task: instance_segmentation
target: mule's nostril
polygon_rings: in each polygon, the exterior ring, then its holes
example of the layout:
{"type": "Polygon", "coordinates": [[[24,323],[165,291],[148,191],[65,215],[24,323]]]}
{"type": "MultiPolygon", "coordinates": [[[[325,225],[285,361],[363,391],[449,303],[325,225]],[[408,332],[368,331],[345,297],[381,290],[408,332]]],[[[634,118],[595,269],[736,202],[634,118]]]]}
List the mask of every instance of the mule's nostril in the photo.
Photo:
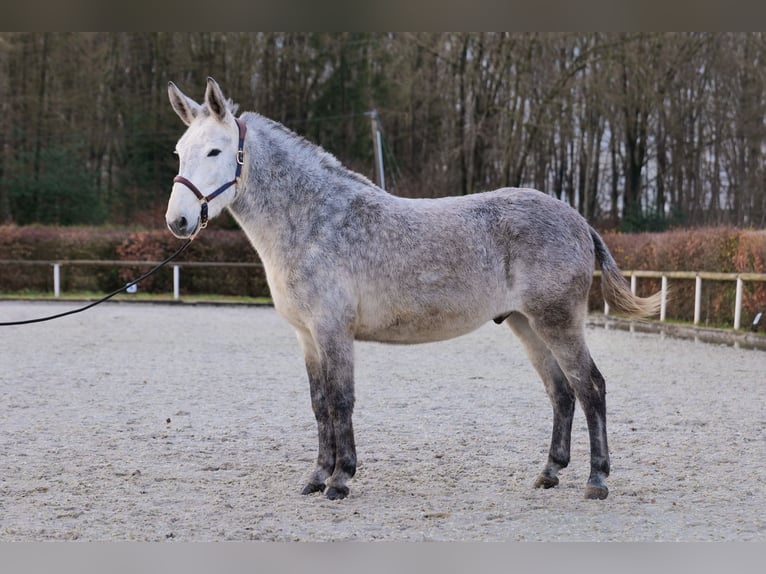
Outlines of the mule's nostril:
{"type": "Polygon", "coordinates": [[[175,219],[170,219],[167,221],[167,225],[171,232],[177,237],[182,238],[188,236],[190,228],[189,220],[185,217],[179,217],[175,219]]]}

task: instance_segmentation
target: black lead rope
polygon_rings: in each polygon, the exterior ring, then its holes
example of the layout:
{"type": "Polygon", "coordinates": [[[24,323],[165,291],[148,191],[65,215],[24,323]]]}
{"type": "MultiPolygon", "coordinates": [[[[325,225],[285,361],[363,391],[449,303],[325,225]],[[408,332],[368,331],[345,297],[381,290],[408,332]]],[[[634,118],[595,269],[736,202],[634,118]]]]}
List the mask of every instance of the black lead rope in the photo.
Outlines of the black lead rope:
{"type": "Polygon", "coordinates": [[[129,288],[154,274],[167,264],[178,256],[187,249],[193,240],[193,238],[187,240],[179,249],[152,269],[131,282],[99,299],[79,308],[56,314],[39,318],[26,320],[7,322],[0,322],[0,327],[5,326],[10,326],[23,325],[37,323],[51,320],[82,312],[108,300],[116,295],[125,291],[129,288]]]}

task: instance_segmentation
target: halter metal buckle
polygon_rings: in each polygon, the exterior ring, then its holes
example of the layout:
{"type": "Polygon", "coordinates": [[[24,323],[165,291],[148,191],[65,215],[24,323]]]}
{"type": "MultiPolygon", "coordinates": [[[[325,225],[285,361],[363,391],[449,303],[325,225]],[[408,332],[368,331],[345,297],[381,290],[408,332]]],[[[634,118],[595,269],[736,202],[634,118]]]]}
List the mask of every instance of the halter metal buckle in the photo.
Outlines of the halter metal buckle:
{"type": "Polygon", "coordinates": [[[208,205],[206,201],[202,201],[200,209],[200,230],[206,228],[208,224],[208,205]]]}

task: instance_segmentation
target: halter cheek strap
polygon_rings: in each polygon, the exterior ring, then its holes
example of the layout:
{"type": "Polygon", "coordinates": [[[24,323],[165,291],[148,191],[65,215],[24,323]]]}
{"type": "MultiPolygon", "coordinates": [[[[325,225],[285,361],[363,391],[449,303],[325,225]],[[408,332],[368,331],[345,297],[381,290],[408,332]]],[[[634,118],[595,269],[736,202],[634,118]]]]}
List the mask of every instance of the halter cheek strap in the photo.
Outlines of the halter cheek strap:
{"type": "Polygon", "coordinates": [[[215,190],[206,196],[189,180],[183,176],[177,175],[173,180],[174,183],[181,183],[191,190],[200,201],[200,229],[206,228],[208,221],[208,202],[210,201],[237,183],[241,175],[242,167],[244,163],[244,142],[247,129],[246,124],[238,117],[235,121],[237,125],[239,134],[238,145],[236,156],[236,169],[234,179],[225,183],[215,190]]]}

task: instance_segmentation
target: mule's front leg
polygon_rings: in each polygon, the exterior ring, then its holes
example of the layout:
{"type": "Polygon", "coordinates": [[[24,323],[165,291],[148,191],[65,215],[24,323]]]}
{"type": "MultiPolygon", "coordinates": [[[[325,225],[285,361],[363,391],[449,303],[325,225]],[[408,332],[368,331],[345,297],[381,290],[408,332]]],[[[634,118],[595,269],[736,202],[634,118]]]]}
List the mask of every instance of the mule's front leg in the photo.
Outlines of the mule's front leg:
{"type": "Polygon", "coordinates": [[[307,494],[323,491],[329,499],[344,499],[350,492],[346,482],[355,475],[356,468],[356,455],[352,421],[354,401],[353,368],[353,341],[344,339],[320,342],[304,333],[298,333],[304,350],[311,393],[312,406],[317,422],[319,448],[316,467],[302,493],[307,494]]]}
{"type": "Polygon", "coordinates": [[[304,487],[302,494],[306,495],[325,491],[326,481],[334,471],[335,463],[335,439],[334,430],[328,407],[325,385],[320,362],[307,357],[306,365],[310,387],[312,408],[317,422],[318,440],[318,451],[316,467],[310,477],[308,484],[304,487]]]}
{"type": "Polygon", "coordinates": [[[326,482],[327,486],[326,496],[330,499],[342,499],[348,495],[349,489],[346,483],[353,477],[356,471],[356,452],[352,421],[354,402],[353,357],[353,340],[333,340],[324,347],[323,357],[325,361],[324,366],[329,413],[332,424],[335,449],[335,466],[332,474],[326,482]]]}

